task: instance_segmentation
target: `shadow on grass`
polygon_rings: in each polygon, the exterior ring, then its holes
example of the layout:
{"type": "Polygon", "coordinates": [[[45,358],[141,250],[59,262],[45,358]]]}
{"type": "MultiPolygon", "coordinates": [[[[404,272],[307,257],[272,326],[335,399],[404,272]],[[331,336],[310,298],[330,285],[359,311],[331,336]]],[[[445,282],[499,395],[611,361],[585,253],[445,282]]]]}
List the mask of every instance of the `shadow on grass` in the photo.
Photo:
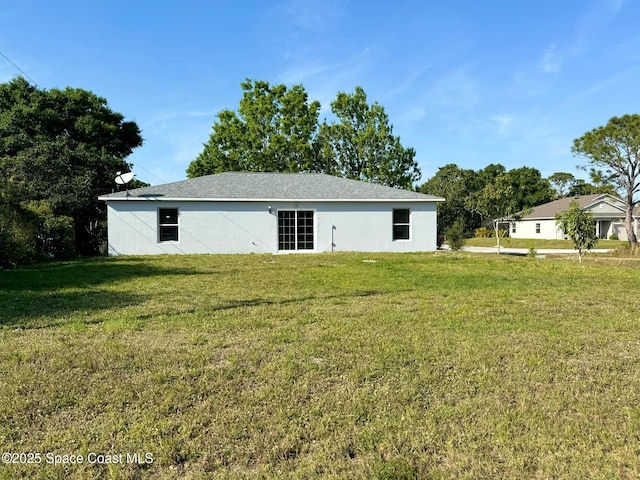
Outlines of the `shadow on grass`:
{"type": "MultiPolygon", "coordinates": [[[[305,303],[318,300],[324,301],[331,300],[339,300],[350,299],[360,297],[382,296],[391,292],[375,290],[348,292],[341,294],[319,295],[309,295],[301,297],[273,300],[269,300],[261,298],[248,299],[244,300],[230,300],[217,305],[211,308],[212,311],[220,311],[251,307],[277,305],[284,305],[300,303],[305,303]]],[[[398,293],[396,290],[392,293],[398,293]]]]}
{"type": "Polygon", "coordinates": [[[73,288],[86,288],[103,284],[112,284],[120,280],[129,280],[133,278],[163,275],[188,275],[200,273],[196,269],[174,268],[163,268],[151,265],[148,261],[135,257],[122,260],[99,257],[75,261],[47,263],[14,270],[0,271],[0,292],[31,291],[48,291],[73,288]]]}
{"type": "MultiPolygon", "coordinates": [[[[391,292],[369,290],[365,291],[348,292],[343,294],[319,295],[308,295],[299,297],[273,300],[262,298],[240,299],[228,300],[215,305],[198,307],[180,311],[180,314],[194,314],[206,312],[215,312],[257,307],[266,306],[280,306],[318,301],[324,301],[352,299],[360,297],[381,296],[387,295],[391,292]]],[[[147,320],[157,317],[156,313],[151,314],[135,316],[140,320],[147,320]]],[[[392,293],[399,293],[395,291],[392,293]]]]}
{"type": "Polygon", "coordinates": [[[96,311],[115,309],[138,304],[146,300],[149,296],[129,291],[119,291],[113,288],[120,281],[127,281],[142,277],[181,275],[189,275],[199,273],[194,269],[157,267],[136,259],[129,259],[122,261],[111,259],[100,258],[77,261],[49,263],[10,271],[0,271],[0,327],[7,326],[26,328],[38,328],[61,324],[61,318],[83,311],[87,316],[96,311]]]}

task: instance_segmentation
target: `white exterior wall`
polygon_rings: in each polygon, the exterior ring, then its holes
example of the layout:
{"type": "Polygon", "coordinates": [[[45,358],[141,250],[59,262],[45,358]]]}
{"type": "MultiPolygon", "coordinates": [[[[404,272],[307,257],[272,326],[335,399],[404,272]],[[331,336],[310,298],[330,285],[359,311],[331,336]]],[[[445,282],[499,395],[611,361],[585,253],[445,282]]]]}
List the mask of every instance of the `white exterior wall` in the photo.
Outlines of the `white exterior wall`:
{"type": "MultiPolygon", "coordinates": [[[[565,239],[564,232],[556,224],[556,220],[525,220],[516,223],[516,231],[514,234],[510,226],[509,230],[511,238],[535,239],[565,239]],[[540,223],[540,234],[536,233],[536,223],[540,223]]],[[[624,224],[624,220],[606,218],[606,219],[595,217],[596,225],[596,234],[601,238],[607,239],[612,235],[617,235],[619,240],[627,240],[626,230],[624,224]],[[604,226],[605,230],[601,231],[604,226]]]]}
{"type": "MultiPolygon", "coordinates": [[[[587,210],[592,213],[596,222],[596,234],[601,238],[608,238],[612,235],[617,235],[620,240],[627,240],[627,235],[624,218],[624,203],[611,197],[607,197],[589,206],[587,210]]],[[[516,232],[512,233],[511,224],[509,230],[511,238],[537,239],[565,239],[562,229],[557,228],[555,219],[532,219],[524,220],[520,222],[516,222],[516,232]],[[540,233],[536,233],[535,223],[540,223],[540,233]]],[[[638,233],[638,218],[634,219],[634,230],[638,233]]]]}
{"type": "Polygon", "coordinates": [[[108,217],[109,255],[224,253],[278,253],[278,233],[277,210],[314,210],[314,252],[341,251],[379,251],[392,252],[431,251],[436,249],[436,202],[216,202],[130,201],[109,201],[107,207],[108,217]],[[159,242],[158,212],[159,208],[179,208],[179,242],[159,242]],[[392,236],[392,213],[394,208],[410,208],[410,239],[393,241],[392,236]]]}
{"type": "MultiPolygon", "coordinates": [[[[513,233],[510,226],[510,238],[537,239],[565,239],[564,234],[562,230],[556,226],[556,220],[526,220],[516,223],[516,233],[513,233]],[[539,223],[541,228],[539,234],[536,233],[535,223],[539,223]]],[[[596,234],[602,238],[608,238],[612,235],[617,235],[620,240],[627,240],[627,235],[623,220],[606,218],[606,219],[596,217],[596,234]],[[599,231],[602,226],[606,226],[606,231],[599,231]]]]}
{"type": "Polygon", "coordinates": [[[512,238],[537,239],[560,239],[564,238],[561,230],[557,228],[555,220],[532,220],[524,220],[520,222],[515,222],[517,232],[513,233],[512,226],[509,227],[509,236],[512,238]],[[536,224],[540,224],[540,233],[536,233],[536,224]]]}

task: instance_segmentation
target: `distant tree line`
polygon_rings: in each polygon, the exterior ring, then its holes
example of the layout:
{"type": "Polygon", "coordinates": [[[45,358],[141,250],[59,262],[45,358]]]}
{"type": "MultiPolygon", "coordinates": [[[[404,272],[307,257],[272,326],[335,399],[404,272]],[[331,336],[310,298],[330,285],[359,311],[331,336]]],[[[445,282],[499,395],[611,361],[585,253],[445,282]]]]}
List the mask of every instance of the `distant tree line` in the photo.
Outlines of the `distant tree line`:
{"type": "Polygon", "coordinates": [[[547,202],[564,197],[600,193],[616,194],[614,177],[594,168],[589,171],[591,183],[578,179],[570,173],[558,172],[544,179],[538,169],[530,167],[524,167],[508,170],[501,164],[491,164],[480,170],[462,169],[455,164],[448,164],[439,168],[435,175],[417,188],[418,192],[445,197],[445,202],[438,204],[438,232],[443,233],[458,221],[464,231],[469,232],[486,225],[489,220],[518,213],[547,202]]]}

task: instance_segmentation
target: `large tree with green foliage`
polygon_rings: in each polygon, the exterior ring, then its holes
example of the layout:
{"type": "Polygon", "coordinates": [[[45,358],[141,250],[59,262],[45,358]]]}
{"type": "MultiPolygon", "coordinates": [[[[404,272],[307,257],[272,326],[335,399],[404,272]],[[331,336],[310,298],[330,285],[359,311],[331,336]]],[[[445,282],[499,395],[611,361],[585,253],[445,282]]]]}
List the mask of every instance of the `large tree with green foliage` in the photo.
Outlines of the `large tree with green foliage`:
{"type": "Polygon", "coordinates": [[[243,95],[237,112],[226,109],[217,114],[217,120],[213,125],[213,131],[204,149],[188,167],[187,172],[189,178],[227,171],[267,171],[290,172],[315,171],[315,159],[312,142],[318,127],[318,117],[321,105],[317,101],[309,102],[307,93],[302,85],[296,85],[288,89],[284,84],[272,85],[265,81],[253,81],[248,79],[241,84],[243,95]]]}
{"type": "Polygon", "coordinates": [[[389,186],[410,189],[421,176],[420,169],[414,159],[415,149],[402,147],[399,136],[393,136],[393,128],[383,106],[376,102],[369,105],[364,90],[358,86],[352,94],[340,92],[332,103],[330,108],[339,121],[329,124],[325,121],[320,127],[319,146],[322,157],[321,163],[328,173],[348,178],[377,183],[389,186]]]}
{"type": "Polygon", "coordinates": [[[444,197],[446,201],[437,203],[437,213],[438,231],[441,236],[458,221],[464,232],[476,228],[480,225],[481,217],[467,208],[464,200],[475,191],[477,173],[470,169],[461,169],[455,164],[448,164],[439,168],[436,174],[418,188],[418,192],[444,197]]]}
{"type": "Polygon", "coordinates": [[[576,179],[574,175],[570,173],[564,172],[556,172],[548,177],[547,180],[551,186],[553,194],[556,199],[562,198],[569,194],[571,188],[575,185],[576,179]]]}
{"type": "Polygon", "coordinates": [[[569,210],[556,215],[557,224],[572,241],[576,250],[578,250],[579,262],[582,262],[583,250],[589,250],[597,245],[598,239],[596,232],[596,224],[592,213],[589,211],[582,210],[578,202],[574,200],[570,202],[569,210]]]}
{"type": "MultiPolygon", "coordinates": [[[[96,253],[104,227],[104,209],[97,200],[98,196],[112,189],[116,171],[127,171],[130,167],[124,159],[142,143],[139,127],[133,122],[125,121],[123,115],[110,109],[105,99],[83,89],[73,88],[43,90],[33,86],[21,77],[0,85],[0,155],[6,176],[0,186],[6,205],[11,204],[14,212],[32,209],[43,222],[69,224],[63,217],[72,218],[76,250],[81,254],[96,253]],[[19,202],[20,210],[15,209],[17,189],[21,192],[19,202]]],[[[24,214],[22,225],[29,223],[24,214]]]]}
{"type": "Polygon", "coordinates": [[[383,107],[377,103],[367,104],[365,92],[358,86],[353,94],[339,93],[331,108],[338,121],[330,124],[325,121],[319,125],[320,102],[310,102],[303,86],[298,84],[288,89],[285,85],[271,85],[267,82],[247,80],[242,83],[243,95],[237,111],[224,110],[217,114],[210,137],[203,150],[187,169],[187,176],[192,177],[230,171],[319,172],[410,189],[420,175],[413,149],[402,147],[399,137],[392,135],[392,128],[383,107]]]}
{"type": "Polygon", "coordinates": [[[633,210],[638,201],[636,196],[640,190],[640,115],[635,114],[611,118],[607,124],[593,129],[574,141],[572,151],[575,155],[585,158],[594,168],[603,170],[601,175],[611,177],[623,195],[626,208],[625,217],[625,225],[629,242],[632,248],[637,248],[638,242],[633,226],[633,210]]]}
{"type": "Polygon", "coordinates": [[[553,191],[548,180],[542,177],[540,172],[536,169],[531,167],[522,167],[509,170],[505,175],[507,180],[513,188],[514,201],[517,205],[518,210],[524,209],[548,202],[553,199],[553,191]]]}

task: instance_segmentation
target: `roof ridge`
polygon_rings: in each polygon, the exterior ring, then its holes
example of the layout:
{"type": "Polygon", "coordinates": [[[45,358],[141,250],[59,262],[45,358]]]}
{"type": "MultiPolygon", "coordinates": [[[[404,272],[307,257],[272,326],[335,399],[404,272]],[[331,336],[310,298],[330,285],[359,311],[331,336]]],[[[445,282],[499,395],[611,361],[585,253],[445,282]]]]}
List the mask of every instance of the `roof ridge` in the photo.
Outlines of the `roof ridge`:
{"type": "Polygon", "coordinates": [[[443,201],[443,198],[435,196],[375,183],[335,176],[319,172],[236,172],[230,171],[182,180],[175,182],[129,190],[127,194],[121,192],[100,196],[100,200],[131,200],[154,199],[158,200],[245,201],[279,200],[300,201],[401,201],[443,201]]]}

